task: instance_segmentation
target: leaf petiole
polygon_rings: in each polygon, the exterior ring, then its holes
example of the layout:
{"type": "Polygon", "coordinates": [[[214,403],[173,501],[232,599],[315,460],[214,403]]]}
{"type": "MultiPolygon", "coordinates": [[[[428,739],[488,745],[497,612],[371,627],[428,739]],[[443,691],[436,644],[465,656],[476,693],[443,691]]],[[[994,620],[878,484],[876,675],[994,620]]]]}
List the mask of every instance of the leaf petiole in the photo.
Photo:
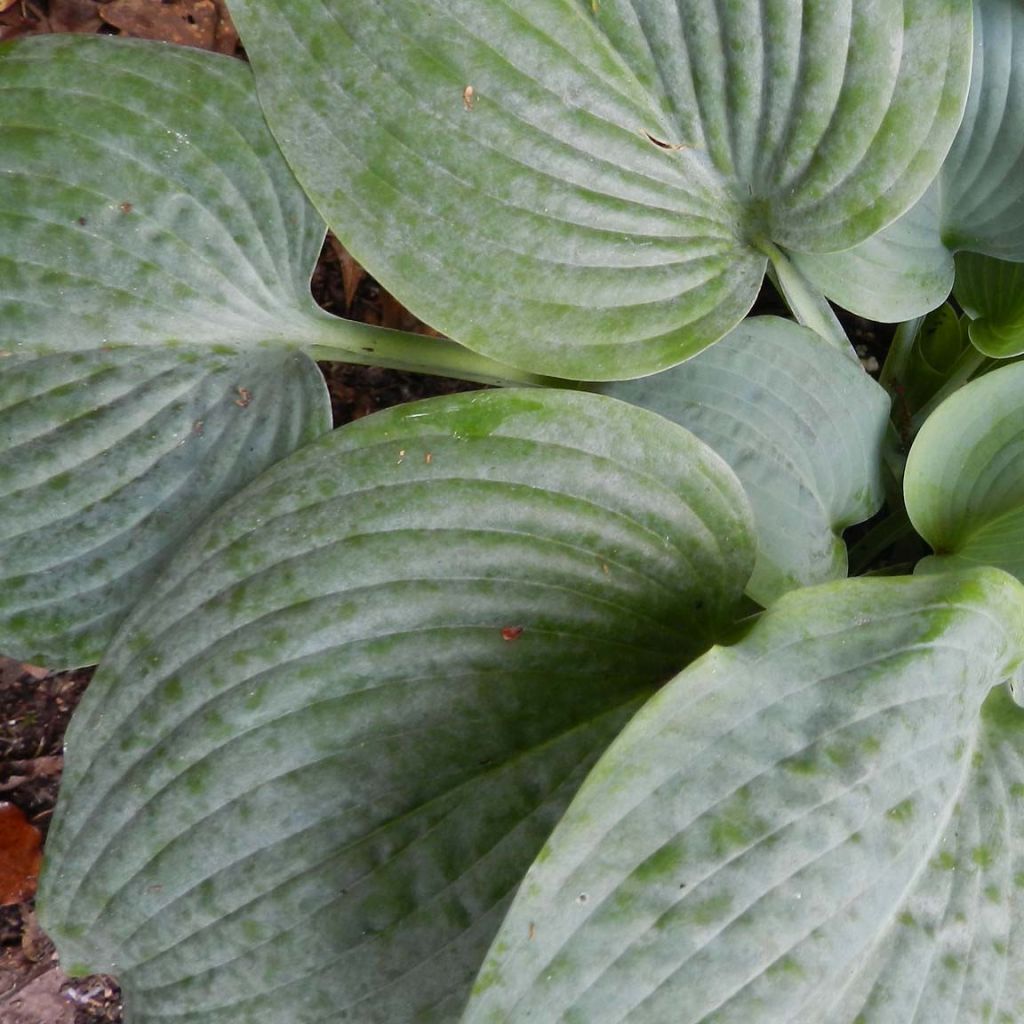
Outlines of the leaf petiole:
{"type": "Polygon", "coordinates": [[[337,361],[461,379],[489,385],[551,387],[575,390],[590,390],[589,384],[536,374],[499,362],[474,352],[453,341],[353,321],[325,314],[319,321],[323,328],[314,344],[306,347],[307,353],[317,361],[337,361]]]}

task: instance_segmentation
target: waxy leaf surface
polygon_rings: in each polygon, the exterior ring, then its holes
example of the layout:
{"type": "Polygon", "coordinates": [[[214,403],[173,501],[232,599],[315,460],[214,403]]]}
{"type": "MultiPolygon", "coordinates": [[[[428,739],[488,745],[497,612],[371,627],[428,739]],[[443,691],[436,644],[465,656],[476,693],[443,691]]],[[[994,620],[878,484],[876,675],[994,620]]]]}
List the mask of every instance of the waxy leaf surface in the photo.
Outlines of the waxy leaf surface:
{"type": "Polygon", "coordinates": [[[986,569],[926,578],[847,580],[785,595],[734,647],[713,649],[652,698],[599,761],[525,879],[475,985],[465,1024],[502,1021],[673,1024],[968,1024],[1019,1018],[1024,977],[1024,714],[998,685],[1019,671],[1024,633],[1024,589],[1004,572],[986,569]]]}
{"type": "Polygon", "coordinates": [[[0,45],[0,514],[0,652],[56,667],[96,662],[124,616],[180,542],[207,513],[272,463],[330,427],[326,390],[311,360],[291,350],[320,336],[332,319],[316,310],[307,286],[325,228],[292,175],[264,121],[245,64],[194,50],[128,40],[59,36],[0,45]]]}
{"type": "Polygon", "coordinates": [[[927,313],[947,298],[954,281],[954,253],[964,250],[1012,261],[1024,260],[1024,87],[1024,8],[1018,0],[974,0],[974,40],[971,85],[963,121],[935,184],[915,207],[873,238],[848,251],[820,257],[796,257],[796,261],[807,276],[841,306],[873,319],[891,323],[927,313]]]}
{"type": "Polygon", "coordinates": [[[290,345],[313,338],[331,318],[317,311],[307,284],[324,235],[324,226],[293,178],[263,120],[248,68],[241,62],[196,50],[132,40],[56,35],[0,45],[0,349],[18,353],[84,350],[111,344],[160,345],[172,342],[249,347],[268,342],[290,345]]]}
{"type": "Polygon", "coordinates": [[[224,355],[198,348],[122,348],[0,359],[0,651],[19,660],[56,667],[97,663],[113,633],[181,543],[208,514],[267,467],[330,428],[330,406],[323,379],[313,362],[301,353],[265,351],[224,355]]]}
{"type": "Polygon", "coordinates": [[[755,302],[772,242],[800,252],[846,249],[871,236],[917,201],[937,172],[960,122],[970,71],[971,6],[952,0],[526,0],[388,0],[375,4],[330,0],[232,0],[231,9],[253,64],[263,107],[286,156],[317,206],[357,258],[418,315],[468,347],[527,369],[582,379],[629,378],[677,364],[727,333],[755,302]]]}
{"type": "Polygon", "coordinates": [[[1024,364],[1016,363],[997,369],[970,383],[945,400],[927,420],[916,438],[908,458],[904,482],[906,506],[913,525],[937,553],[918,566],[930,571],[965,565],[996,565],[1024,580],[1024,408],[1020,402],[1024,387],[1024,364]]]}
{"type": "Polygon", "coordinates": [[[603,397],[552,391],[493,391],[410,404],[357,422],[301,450],[268,471],[200,527],[117,638],[69,731],[67,768],[41,889],[42,916],[67,968],[119,974],[133,1021],[217,1024],[446,1021],[456,1018],[512,892],[597,755],[650,692],[711,643],[733,616],[754,561],[750,514],[738,482],[723,461],[692,435],[655,415],[603,397]]]}
{"type": "Polygon", "coordinates": [[[883,502],[881,449],[889,415],[889,397],[859,366],[808,329],[774,317],[749,318],[715,346],[682,366],[652,377],[608,385],[604,392],[657,412],[692,431],[727,461],[742,482],[754,510],[759,554],[746,593],[765,606],[787,590],[846,576],[848,555],[841,537],[844,528],[871,517],[883,502]]]}

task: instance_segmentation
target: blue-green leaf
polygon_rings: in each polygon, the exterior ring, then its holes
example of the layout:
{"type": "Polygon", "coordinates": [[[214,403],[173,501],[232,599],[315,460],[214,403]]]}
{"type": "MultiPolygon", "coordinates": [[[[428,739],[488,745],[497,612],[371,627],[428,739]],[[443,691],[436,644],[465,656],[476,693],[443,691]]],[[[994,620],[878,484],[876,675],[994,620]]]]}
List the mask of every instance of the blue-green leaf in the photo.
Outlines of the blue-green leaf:
{"type": "Polygon", "coordinates": [[[915,440],[907,462],[904,486],[907,511],[916,529],[937,553],[919,566],[931,571],[964,565],[996,565],[1024,580],[1024,407],[1020,404],[1024,383],[1024,365],[1016,363],[997,369],[970,383],[945,400],[925,422],[915,440]]]}
{"type": "Polygon", "coordinates": [[[552,391],[491,391],[407,405],[352,424],[281,461],[206,521],[166,571],[114,642],[68,733],[66,772],[41,887],[41,917],[68,968],[118,973],[132,1022],[194,1024],[449,1021],[455,1017],[516,885],[594,759],[648,694],[715,639],[732,619],[754,559],[750,516],[741,488],[724,462],[692,435],[652,414],[603,397],[552,391]]]}
{"type": "Polygon", "coordinates": [[[54,668],[97,663],[112,635],[186,537],[215,508],[270,465],[330,428],[330,407],[323,379],[313,362],[300,353],[264,352],[217,354],[202,348],[122,348],[37,356],[9,356],[0,365],[0,653],[54,668]]]}
{"type": "Polygon", "coordinates": [[[922,315],[941,304],[948,295],[954,279],[954,252],[969,251],[1011,261],[1024,261],[1024,133],[1019,129],[1024,111],[1024,8],[1018,0],[974,0],[974,57],[969,96],[961,127],[936,182],[916,206],[872,239],[845,252],[819,257],[794,257],[803,273],[843,307],[875,320],[895,322],[922,315]]]}
{"type": "Polygon", "coordinates": [[[330,427],[326,390],[313,363],[293,349],[323,338],[335,321],[317,309],[309,292],[309,277],[324,236],[324,224],[300,189],[264,122],[245,64],[200,51],[130,40],[55,35],[0,45],[0,472],[0,652],[56,667],[96,662],[120,621],[192,528],[225,499],[277,460],[330,427]]]}
{"type": "Polygon", "coordinates": [[[269,122],[304,187],[354,255],[406,304],[438,329],[477,351],[532,370],[583,379],[637,377],[679,363],[724,335],[744,316],[759,291],[771,242],[799,251],[843,250],[871,236],[917,201],[936,174],[961,120],[970,70],[971,8],[958,0],[559,0],[399,0],[357,5],[341,0],[231,0],[231,10],[250,56],[269,122]]]}
{"type": "Polygon", "coordinates": [[[814,332],[783,319],[764,317],[746,320],[720,343],[682,366],[650,378],[605,386],[606,393],[653,410],[691,430],[729,463],[742,483],[754,509],[759,555],[746,593],[765,606],[788,590],[847,575],[846,548],[840,536],[846,527],[871,517],[882,504],[882,443],[888,423],[890,401],[885,392],[861,368],[832,346],[823,345],[814,332]]]}
{"type": "Polygon", "coordinates": [[[599,762],[528,873],[477,981],[464,1022],[759,1024],[965,1024],[1019,1018],[1023,975],[1024,712],[992,687],[1019,673],[1024,650],[1024,588],[1003,572],[986,569],[926,578],[849,580],[788,594],[760,618],[740,644],[710,651],[647,703],[599,762]]]}

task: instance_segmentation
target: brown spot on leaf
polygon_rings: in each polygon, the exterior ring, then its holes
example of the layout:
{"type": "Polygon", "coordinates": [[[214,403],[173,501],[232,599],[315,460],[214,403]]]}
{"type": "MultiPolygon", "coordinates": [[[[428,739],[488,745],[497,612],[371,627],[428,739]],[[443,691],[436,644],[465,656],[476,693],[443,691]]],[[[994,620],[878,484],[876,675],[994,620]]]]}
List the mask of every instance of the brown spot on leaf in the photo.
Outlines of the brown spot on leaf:
{"type": "Polygon", "coordinates": [[[475,100],[475,91],[473,85],[466,85],[463,91],[463,103],[466,111],[471,111],[473,108],[475,100]]]}
{"type": "Polygon", "coordinates": [[[134,208],[133,203],[126,201],[120,203],[118,208],[121,212],[125,214],[129,214],[133,212],[134,208]]]}
{"type": "Polygon", "coordinates": [[[664,150],[671,151],[677,151],[688,148],[684,143],[671,143],[660,139],[652,135],[645,130],[644,134],[651,143],[664,150]]]}
{"type": "Polygon", "coordinates": [[[501,636],[504,641],[508,642],[512,642],[520,638],[524,631],[524,627],[520,626],[509,626],[501,629],[501,636]]]}
{"type": "Polygon", "coordinates": [[[248,407],[252,400],[252,392],[247,388],[240,386],[236,389],[239,397],[235,400],[234,404],[240,408],[244,408],[248,407]]]}

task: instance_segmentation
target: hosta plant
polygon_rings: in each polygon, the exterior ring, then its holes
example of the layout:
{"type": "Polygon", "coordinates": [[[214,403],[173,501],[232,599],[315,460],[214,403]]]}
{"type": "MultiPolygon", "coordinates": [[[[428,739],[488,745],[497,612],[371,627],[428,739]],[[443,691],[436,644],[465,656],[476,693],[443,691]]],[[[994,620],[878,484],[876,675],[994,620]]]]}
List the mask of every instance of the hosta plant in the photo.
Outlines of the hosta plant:
{"type": "Polygon", "coordinates": [[[69,731],[62,798],[48,840],[39,911],[68,972],[117,974],[130,1021],[223,1024],[430,1022],[970,1024],[1024,1020],[1024,408],[1024,121],[1024,5],[1018,0],[310,0],[235,0],[230,6],[252,65],[193,51],[109,39],[41,38],[0,49],[0,651],[30,662],[100,667],[69,731]],[[307,285],[327,225],[386,287],[451,340],[423,338],[340,320],[317,308],[307,285]],[[401,406],[331,432],[325,385],[314,360],[341,360],[457,376],[501,387],[401,406]],[[861,317],[898,324],[878,383],[865,373],[829,300],[861,317]],[[747,317],[768,274],[794,317],[747,317]],[[848,554],[843,531],[885,511],[848,554]]]}

